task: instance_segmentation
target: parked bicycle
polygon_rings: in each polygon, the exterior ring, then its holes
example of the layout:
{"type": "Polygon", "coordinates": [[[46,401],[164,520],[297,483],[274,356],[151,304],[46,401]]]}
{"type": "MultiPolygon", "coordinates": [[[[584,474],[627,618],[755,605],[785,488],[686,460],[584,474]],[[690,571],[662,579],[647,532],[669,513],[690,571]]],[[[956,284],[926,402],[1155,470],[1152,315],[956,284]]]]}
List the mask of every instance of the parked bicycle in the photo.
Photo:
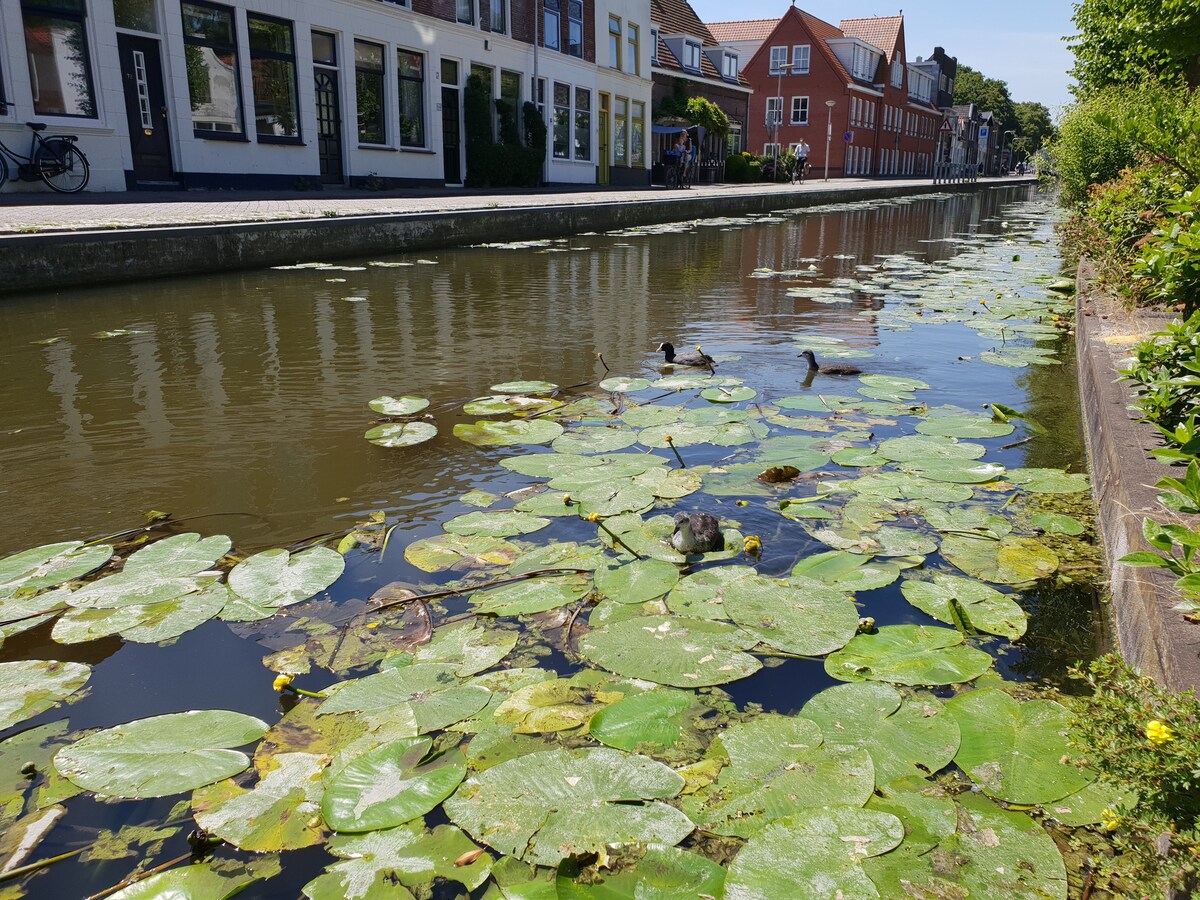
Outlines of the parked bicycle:
{"type": "Polygon", "coordinates": [[[84,154],[75,144],[77,137],[73,135],[55,135],[45,138],[40,134],[47,126],[43,123],[28,122],[32,137],[29,154],[24,156],[14,151],[0,141],[0,188],[6,183],[9,177],[9,160],[16,165],[19,180],[34,181],[40,178],[49,188],[62,193],[74,193],[83,189],[88,183],[90,171],[89,164],[84,154]]]}
{"type": "Polygon", "coordinates": [[[694,164],[674,151],[668,151],[663,155],[664,177],[664,182],[667,189],[680,188],[689,188],[694,180],[694,164]]]}

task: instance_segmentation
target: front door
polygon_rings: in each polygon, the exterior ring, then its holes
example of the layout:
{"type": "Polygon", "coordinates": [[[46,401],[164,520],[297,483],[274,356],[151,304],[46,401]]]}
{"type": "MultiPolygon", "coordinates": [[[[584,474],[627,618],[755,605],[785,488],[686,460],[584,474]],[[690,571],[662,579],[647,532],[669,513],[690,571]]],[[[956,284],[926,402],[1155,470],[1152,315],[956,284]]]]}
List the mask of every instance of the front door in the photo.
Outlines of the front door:
{"type": "Polygon", "coordinates": [[[606,185],[610,183],[609,172],[610,157],[609,134],[609,95],[605,93],[599,93],[598,149],[598,161],[597,184],[606,185]]]}
{"type": "Polygon", "coordinates": [[[159,45],[156,39],[117,34],[118,47],[129,129],[134,183],[154,186],[174,182],[174,177],[159,45]]]}
{"type": "Polygon", "coordinates": [[[317,122],[317,140],[321,183],[340,185],[344,183],[341,140],[341,121],[336,70],[318,67],[314,69],[317,122]]]}
{"type": "Polygon", "coordinates": [[[462,183],[460,160],[459,90],[455,87],[442,87],[442,136],[444,167],[444,179],[446,184],[457,185],[462,183]]]}

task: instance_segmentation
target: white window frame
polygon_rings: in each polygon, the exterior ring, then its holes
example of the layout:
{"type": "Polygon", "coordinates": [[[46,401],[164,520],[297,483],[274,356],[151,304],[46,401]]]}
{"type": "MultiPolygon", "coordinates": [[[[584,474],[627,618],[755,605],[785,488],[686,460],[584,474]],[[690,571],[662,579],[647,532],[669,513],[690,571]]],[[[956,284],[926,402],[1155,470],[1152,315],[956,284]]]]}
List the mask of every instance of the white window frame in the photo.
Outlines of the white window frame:
{"type": "Polygon", "coordinates": [[[891,78],[892,86],[900,89],[903,85],[903,63],[899,56],[893,60],[891,78]]]}
{"type": "Polygon", "coordinates": [[[770,49],[770,62],[769,75],[774,76],[780,75],[787,66],[788,54],[788,46],[772,46],[770,49]]]}
{"type": "Polygon", "coordinates": [[[738,80],[739,65],[738,67],[739,58],[737,54],[725,52],[723,58],[723,75],[726,79],[733,80],[738,80]]]}
{"type": "Polygon", "coordinates": [[[810,109],[811,107],[809,95],[800,95],[791,97],[790,125],[805,125],[809,124],[810,109]],[[802,111],[803,115],[798,114],[802,111]]]}
{"type": "Polygon", "coordinates": [[[683,68],[694,71],[701,71],[701,44],[691,41],[684,41],[684,53],[683,68]]]}
{"type": "Polygon", "coordinates": [[[766,98],[766,115],[765,122],[768,127],[782,125],[783,96],[780,96],[766,98]]]}
{"type": "Polygon", "coordinates": [[[653,65],[658,63],[659,59],[658,53],[659,33],[658,29],[652,27],[650,31],[651,39],[651,64],[653,65]]]}
{"type": "Polygon", "coordinates": [[[811,59],[811,45],[807,44],[793,45],[791,75],[809,75],[811,59]]]}
{"type": "Polygon", "coordinates": [[[778,158],[780,155],[781,144],[777,143],[765,143],[763,146],[763,157],[778,158]]]}

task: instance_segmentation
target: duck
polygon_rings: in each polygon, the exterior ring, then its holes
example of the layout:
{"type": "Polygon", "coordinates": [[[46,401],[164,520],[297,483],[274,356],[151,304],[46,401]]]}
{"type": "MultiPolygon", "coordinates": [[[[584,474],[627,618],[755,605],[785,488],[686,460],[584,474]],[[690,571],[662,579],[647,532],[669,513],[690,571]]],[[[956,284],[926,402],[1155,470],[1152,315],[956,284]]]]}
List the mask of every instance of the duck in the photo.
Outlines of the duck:
{"type": "Polygon", "coordinates": [[[704,553],[724,550],[724,538],[717,518],[707,513],[680,513],[674,516],[674,531],[670,540],[671,546],[678,551],[685,554],[704,553]]]}
{"type": "Polygon", "coordinates": [[[654,349],[664,352],[666,364],[705,368],[712,370],[716,364],[713,358],[701,352],[697,349],[697,353],[687,353],[676,355],[674,346],[668,342],[662,342],[654,349]]]}
{"type": "Polygon", "coordinates": [[[805,349],[799,357],[807,359],[809,375],[820,372],[821,374],[850,376],[862,374],[862,370],[852,365],[836,363],[822,366],[817,363],[813,351],[805,349]]]}

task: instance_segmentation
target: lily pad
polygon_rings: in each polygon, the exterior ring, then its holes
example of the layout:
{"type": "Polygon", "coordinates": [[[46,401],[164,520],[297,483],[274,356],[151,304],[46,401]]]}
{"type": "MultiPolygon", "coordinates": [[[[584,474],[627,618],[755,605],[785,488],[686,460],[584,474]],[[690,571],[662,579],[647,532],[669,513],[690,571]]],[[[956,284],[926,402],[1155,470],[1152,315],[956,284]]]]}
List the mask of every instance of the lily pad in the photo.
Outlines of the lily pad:
{"type": "Polygon", "coordinates": [[[103,607],[74,609],[66,613],[55,623],[52,638],[59,643],[70,644],[85,642],[120,633],[125,640],[141,643],[156,643],[171,640],[192,630],[220,613],[231,597],[225,584],[215,583],[200,591],[157,603],[139,604],[108,608],[103,607]]]}
{"type": "Polygon", "coordinates": [[[92,673],[90,667],[81,663],[46,660],[23,660],[0,663],[0,729],[5,729],[51,708],[83,687],[92,673]]]}
{"type": "Polygon", "coordinates": [[[988,582],[1018,586],[1028,586],[1039,580],[1050,576],[1058,569],[1059,558],[1041,542],[1033,538],[1007,536],[999,540],[966,535],[948,534],[942,539],[941,552],[944,558],[967,574],[988,582]]]}
{"type": "Polygon", "coordinates": [[[195,575],[209,569],[230,550],[232,543],[228,536],[218,535],[202,538],[198,533],[186,533],[171,536],[142,547],[127,559],[121,573],[152,572],[162,577],[182,577],[195,575]]]}
{"type": "Polygon", "coordinates": [[[37,547],[0,559],[0,595],[15,592],[18,588],[35,589],[54,587],[84,576],[98,569],[111,558],[113,550],[111,545],[84,546],[82,541],[71,541],[37,547]]]}
{"type": "Polygon", "coordinates": [[[1047,513],[1034,514],[1031,520],[1032,526],[1041,530],[1048,534],[1059,534],[1071,536],[1077,536],[1083,533],[1085,527],[1079,520],[1067,515],[1047,513]]]}
{"type": "Polygon", "coordinates": [[[692,707],[695,701],[693,695],[682,691],[663,689],[630,695],[596,712],[591,718],[588,729],[591,736],[605,745],[630,752],[651,752],[662,751],[675,745],[682,733],[682,714],[692,707]]]}
{"type": "Polygon", "coordinates": [[[113,900],[163,900],[167,898],[182,900],[226,900],[242,892],[250,885],[278,874],[280,867],[278,857],[262,857],[245,863],[234,860],[216,860],[184,866],[155,874],[110,895],[113,900]]]}
{"type": "Polygon", "coordinates": [[[636,377],[613,376],[602,380],[598,386],[605,391],[621,393],[631,393],[645,390],[650,387],[650,383],[647,379],[636,377]]]}
{"type": "Polygon", "coordinates": [[[548,419],[538,419],[506,421],[481,420],[472,424],[460,423],[454,426],[454,435],[464,441],[476,446],[502,446],[547,444],[553,441],[563,433],[563,425],[548,419]]]}
{"type": "Polygon", "coordinates": [[[757,392],[749,387],[740,386],[731,388],[717,387],[707,388],[701,391],[701,397],[713,403],[731,403],[752,400],[757,396],[757,392]]]}
{"type": "Polygon", "coordinates": [[[638,442],[637,432],[627,428],[611,427],[585,427],[564,433],[553,442],[552,448],[555,452],[574,454],[606,453],[624,449],[638,442]]]}
{"type": "Polygon", "coordinates": [[[387,423],[372,427],[364,433],[364,438],[369,442],[378,446],[389,448],[395,448],[411,446],[428,441],[438,434],[435,424],[422,421],[409,421],[411,422],[387,423]]]}
{"type": "Polygon", "coordinates": [[[329,758],[314,753],[282,753],[270,757],[270,765],[253,789],[248,790],[229,780],[197,789],[192,796],[193,815],[201,828],[241,849],[260,852],[301,849],[319,843],[324,836],[317,817],[323,786],[321,777],[329,758]]]}
{"type": "Polygon", "coordinates": [[[249,557],[233,568],[228,577],[228,586],[238,595],[258,605],[272,607],[283,607],[307,600],[329,587],[340,577],[345,567],[344,556],[326,547],[317,546],[293,555],[283,549],[268,550],[249,557]]]}
{"type": "Polygon", "coordinates": [[[447,533],[465,535],[478,535],[502,538],[535,532],[550,524],[550,520],[511,510],[501,510],[488,512],[473,512],[455,517],[444,523],[443,528],[447,533]]]}
{"type": "Polygon", "coordinates": [[[412,738],[388,743],[353,760],[327,783],[321,802],[322,816],[330,827],[339,832],[363,832],[391,828],[424,815],[452,794],[465,777],[467,768],[465,757],[456,749],[427,760],[433,741],[427,738],[412,738]]]}
{"type": "Polygon", "coordinates": [[[674,846],[695,828],[683,813],[660,801],[678,795],[684,780],[667,766],[645,757],[605,748],[538,752],[505,762],[470,777],[443,806],[449,818],[475,838],[503,853],[540,865],[554,865],[567,856],[597,851],[611,843],[638,842],[674,846]]]}
{"type": "Polygon", "coordinates": [[[878,448],[878,453],[888,459],[899,462],[924,462],[930,460],[974,460],[983,456],[987,449],[982,445],[970,443],[961,443],[953,439],[921,435],[910,435],[882,441],[878,448]]]}
{"type": "Polygon", "coordinates": [[[843,681],[877,681],[913,685],[935,685],[964,683],[974,680],[990,668],[992,660],[987,653],[963,645],[963,635],[952,629],[913,625],[893,625],[879,628],[877,632],[857,635],[845,647],[825,658],[825,670],[830,676],[843,681]]]}
{"type": "Polygon", "coordinates": [[[492,692],[476,684],[459,685],[454,673],[457,667],[452,664],[428,663],[385,670],[347,683],[319,706],[318,715],[327,715],[345,712],[376,712],[409,706],[415,715],[420,734],[441,729],[476,714],[488,703],[492,692]]]}
{"type": "Polygon", "coordinates": [[[414,652],[414,661],[420,663],[451,664],[455,666],[454,674],[459,677],[468,677],[491,668],[508,654],[516,644],[519,636],[516,631],[508,631],[493,627],[485,628],[474,622],[451,624],[438,628],[431,641],[414,652]]]}
{"type": "Polygon", "coordinates": [[[756,570],[747,566],[725,566],[696,571],[681,579],[665,599],[668,609],[679,616],[712,620],[729,620],[729,614],[725,607],[727,593],[738,580],[757,574],[756,570]]]}
{"type": "MultiPolygon", "coordinates": [[[[582,674],[573,678],[555,678],[526,685],[516,690],[494,710],[493,717],[497,722],[512,725],[515,734],[542,734],[573,730],[583,725],[608,702],[621,696],[621,692],[604,692],[605,700],[600,695],[582,674]]],[[[586,674],[595,675],[595,669],[586,674]]]]}
{"type": "Polygon", "coordinates": [[[1010,482],[1021,485],[1027,490],[1034,493],[1074,493],[1088,491],[1090,486],[1087,476],[1083,474],[1069,474],[1060,470],[1041,468],[1019,468],[1009,470],[1005,477],[1010,482]]]}
{"type": "Polygon", "coordinates": [[[964,484],[979,484],[992,481],[1002,476],[1005,472],[1005,467],[996,463],[981,461],[953,460],[936,460],[932,459],[901,463],[900,469],[934,481],[964,484]]]}
{"type": "Polygon", "coordinates": [[[368,406],[374,411],[382,415],[396,417],[410,416],[420,412],[428,407],[429,399],[412,396],[393,397],[389,396],[382,396],[369,401],[368,406]]]}
{"type": "Polygon", "coordinates": [[[725,607],[731,619],[765,643],[789,653],[812,656],[824,655],[842,647],[856,634],[859,617],[857,609],[846,594],[813,579],[799,577],[784,581],[753,575],[739,580],[726,596],[725,607]]]}
{"type": "Polygon", "coordinates": [[[558,385],[543,381],[528,380],[526,381],[513,381],[491,386],[490,390],[499,393],[526,394],[536,394],[549,393],[558,389],[558,385]]]}
{"type": "Polygon", "coordinates": [[[552,409],[556,404],[553,399],[523,396],[515,395],[497,395],[475,399],[463,405],[463,412],[469,415],[481,416],[508,415],[524,416],[552,409]]]}
{"type": "Polygon", "coordinates": [[[969,438],[973,439],[1001,437],[1012,433],[1016,427],[1008,422],[997,422],[988,417],[978,416],[955,416],[951,415],[928,418],[917,424],[916,431],[921,434],[957,438],[969,438]]]}
{"type": "Polygon", "coordinates": [[[832,461],[842,466],[864,468],[884,465],[890,460],[878,453],[872,448],[856,448],[852,447],[836,451],[832,455],[832,461]]]}
{"type": "Polygon", "coordinates": [[[530,615],[566,605],[577,600],[589,591],[590,580],[582,576],[558,576],[532,579],[472,594],[469,599],[479,614],[506,616],[530,615]]]}
{"type": "Polygon", "coordinates": [[[131,722],[88,735],[57,754],[54,760],[55,768],[73,783],[103,796],[142,798],[166,796],[191,790],[235,775],[249,765],[248,756],[232,748],[255,742],[268,730],[265,723],[251,716],[225,710],[206,710],[163,715],[131,722]]]}
{"type": "Polygon", "coordinates": [[[641,603],[661,597],[673,588],[680,579],[678,566],[665,561],[653,559],[642,559],[619,565],[610,564],[595,570],[595,588],[603,595],[621,603],[632,604],[641,603]]]}
{"type": "Polygon", "coordinates": [[[454,568],[483,568],[491,566],[505,566],[511,564],[521,552],[517,546],[499,538],[443,534],[413,542],[405,548],[404,557],[411,564],[425,572],[439,572],[454,568]]]}
{"type": "Polygon", "coordinates": [[[742,651],[754,645],[757,638],[736,627],[718,622],[662,616],[648,616],[613,623],[592,631],[583,639],[581,648],[584,656],[611,671],[627,677],[641,678],[661,684],[690,688],[724,683],[746,677],[762,668],[758,660],[742,651]]]}
{"type": "Polygon", "coordinates": [[[1026,631],[1027,617],[1024,611],[1013,598],[977,581],[935,572],[932,582],[909,579],[902,584],[901,590],[905,598],[914,606],[942,622],[953,625],[961,624],[977,631],[1004,636],[1011,640],[1019,639],[1026,631]]]}

